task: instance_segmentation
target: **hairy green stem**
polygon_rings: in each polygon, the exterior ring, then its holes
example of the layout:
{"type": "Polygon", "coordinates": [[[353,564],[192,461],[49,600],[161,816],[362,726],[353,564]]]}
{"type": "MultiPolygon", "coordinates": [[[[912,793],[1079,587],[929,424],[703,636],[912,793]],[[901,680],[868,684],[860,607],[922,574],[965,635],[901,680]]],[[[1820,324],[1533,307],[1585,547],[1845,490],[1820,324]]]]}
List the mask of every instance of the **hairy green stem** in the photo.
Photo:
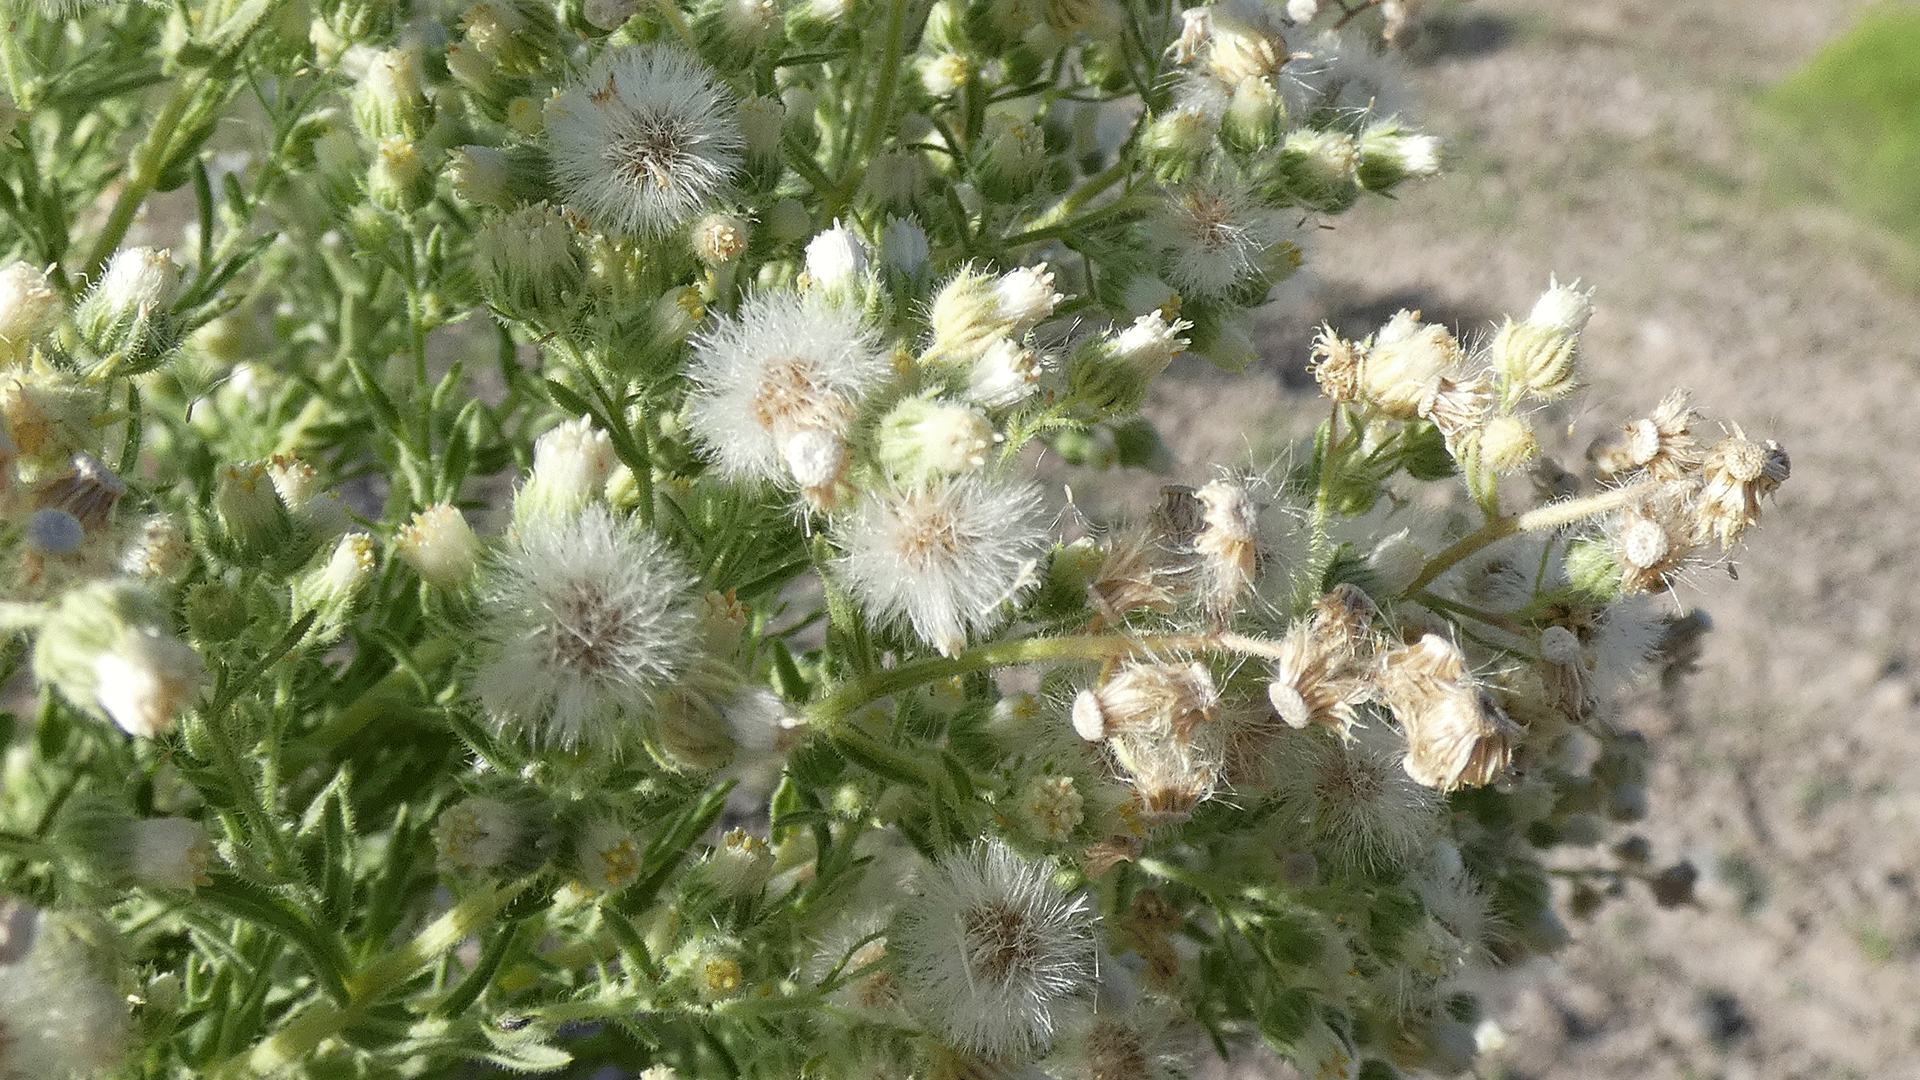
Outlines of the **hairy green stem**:
{"type": "Polygon", "coordinates": [[[1475,553],[1502,539],[1522,533],[1556,529],[1618,509],[1631,503],[1662,482],[1649,480],[1632,485],[1599,493],[1585,498],[1552,503],[1522,513],[1497,517],[1454,543],[1427,562],[1418,576],[1400,593],[1403,597],[1417,594],[1444,572],[1475,553]]]}
{"type": "Polygon", "coordinates": [[[365,1013],[366,1008],[414,979],[437,960],[498,916],[524,887],[524,882],[492,886],[467,898],[420,931],[410,942],[372,961],[346,979],[351,1001],[343,1007],[320,999],[251,1050],[227,1060],[207,1074],[215,1080],[229,1080],[270,1074],[303,1059],[324,1041],[348,1027],[365,1013]]]}
{"type": "Polygon", "coordinates": [[[997,642],[968,649],[952,657],[929,657],[878,670],[840,686],[807,709],[808,722],[838,736],[845,719],[869,703],[945,678],[1000,667],[1074,660],[1103,661],[1188,653],[1221,652],[1275,659],[1282,653],[1278,643],[1231,632],[1145,635],[1082,635],[997,642]]]}
{"type": "Polygon", "coordinates": [[[146,136],[134,150],[131,169],[101,229],[79,268],[90,278],[97,280],[100,269],[119,246],[139,209],[158,182],[163,171],[176,150],[175,137],[182,133],[184,118],[198,103],[209,86],[205,72],[196,72],[182,80],[154,120],[146,136]]]}

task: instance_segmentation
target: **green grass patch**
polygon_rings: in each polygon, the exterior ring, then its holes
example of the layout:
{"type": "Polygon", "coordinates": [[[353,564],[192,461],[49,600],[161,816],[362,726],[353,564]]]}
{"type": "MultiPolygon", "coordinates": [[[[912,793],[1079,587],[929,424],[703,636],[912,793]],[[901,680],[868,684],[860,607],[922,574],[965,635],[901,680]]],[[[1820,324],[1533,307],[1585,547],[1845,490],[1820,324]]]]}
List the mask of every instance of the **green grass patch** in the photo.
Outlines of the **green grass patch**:
{"type": "Polygon", "coordinates": [[[1906,247],[1901,269],[1910,274],[1920,272],[1920,5],[1884,2],[1863,12],[1857,24],[1760,98],[1763,139],[1804,190],[1836,199],[1847,208],[1889,229],[1906,247]]]}

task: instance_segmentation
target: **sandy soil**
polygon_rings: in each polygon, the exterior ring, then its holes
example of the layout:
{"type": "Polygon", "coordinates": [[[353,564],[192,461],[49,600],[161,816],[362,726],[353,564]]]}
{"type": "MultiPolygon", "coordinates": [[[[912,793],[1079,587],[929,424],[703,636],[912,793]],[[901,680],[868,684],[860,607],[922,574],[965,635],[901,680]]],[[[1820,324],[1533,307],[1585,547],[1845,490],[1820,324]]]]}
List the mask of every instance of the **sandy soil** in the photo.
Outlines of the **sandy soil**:
{"type": "Polygon", "coordinates": [[[1524,313],[1553,273],[1597,286],[1599,310],[1583,340],[1590,389],[1567,415],[1570,447],[1648,410],[1673,385],[1689,386],[1702,409],[1788,447],[1795,471],[1739,561],[1739,581],[1706,571],[1682,595],[1714,618],[1700,671],[1675,704],[1646,703],[1629,718],[1657,747],[1652,817],[1638,828],[1660,860],[1690,859],[1702,873],[1696,905],[1664,910],[1637,888],[1582,924],[1564,957],[1501,975],[1490,994],[1508,1046],[1483,1061],[1483,1077],[1645,1080],[1920,1076],[1920,641],[1916,642],[1920,507],[1901,479],[1920,463],[1920,298],[1877,270],[1885,241],[1828,206],[1781,201],[1753,147],[1751,99],[1846,26],[1860,1],[1478,0],[1453,8],[1406,74],[1418,117],[1452,142],[1454,171],[1387,204],[1361,208],[1321,235],[1312,286],[1272,318],[1251,386],[1195,367],[1168,385],[1153,414],[1185,462],[1245,460],[1256,433],[1305,431],[1318,417],[1298,373],[1314,322],[1325,317],[1356,337],[1403,305],[1478,331],[1504,312],[1524,313]],[[1244,429],[1221,415],[1229,401],[1255,412],[1244,429]]]}

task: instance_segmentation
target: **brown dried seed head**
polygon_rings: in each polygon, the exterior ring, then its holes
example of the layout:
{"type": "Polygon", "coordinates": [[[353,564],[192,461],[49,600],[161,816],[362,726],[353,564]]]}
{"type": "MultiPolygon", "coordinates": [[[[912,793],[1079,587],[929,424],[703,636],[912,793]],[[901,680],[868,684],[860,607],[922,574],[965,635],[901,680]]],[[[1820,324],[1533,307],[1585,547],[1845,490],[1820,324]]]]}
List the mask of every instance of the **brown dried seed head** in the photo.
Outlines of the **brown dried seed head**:
{"type": "Polygon", "coordinates": [[[1352,402],[1358,400],[1360,363],[1365,351],[1364,345],[1340,338],[1330,327],[1323,325],[1312,347],[1312,373],[1325,396],[1336,402],[1352,402]]]}
{"type": "Polygon", "coordinates": [[[1747,528],[1756,522],[1760,514],[1759,500],[1777,489],[1790,475],[1790,460],[1782,447],[1772,440],[1763,444],[1747,439],[1737,433],[1720,441],[1708,453],[1702,468],[1703,484],[1696,507],[1696,524],[1701,535],[1715,537],[1723,550],[1730,548],[1747,528]]]}
{"type": "Polygon", "coordinates": [[[1638,471],[1660,480],[1680,480],[1698,468],[1700,458],[1697,443],[1692,434],[1692,426],[1699,418],[1698,412],[1691,407],[1685,390],[1676,389],[1663,399],[1650,416],[1630,423],[1615,437],[1594,443],[1588,453],[1600,477],[1607,478],[1638,471]]]}
{"type": "Polygon", "coordinates": [[[1622,589],[1628,593],[1653,593],[1667,590],[1699,545],[1695,523],[1688,506],[1694,486],[1683,481],[1667,484],[1621,510],[1613,534],[1617,559],[1622,567],[1622,589]]]}
{"type": "Polygon", "coordinates": [[[1195,729],[1213,717],[1221,699],[1207,668],[1196,661],[1184,665],[1143,663],[1128,664],[1097,689],[1080,691],[1073,706],[1074,729],[1091,742],[1131,732],[1151,732],[1189,741],[1195,729]]]}
{"type": "Polygon", "coordinates": [[[1143,531],[1129,531],[1109,537],[1105,557],[1087,588],[1096,609],[1104,613],[1122,617],[1129,611],[1143,609],[1164,613],[1173,610],[1175,593],[1170,581],[1171,573],[1156,564],[1157,544],[1143,531]]]}
{"type": "Polygon", "coordinates": [[[1394,714],[1408,738],[1408,751],[1402,767],[1416,782],[1443,791],[1488,784],[1504,773],[1510,764],[1514,740],[1519,730],[1466,673],[1464,657],[1458,647],[1436,634],[1427,634],[1414,644],[1393,650],[1385,659],[1380,678],[1381,698],[1394,714]]]}
{"type": "Polygon", "coordinates": [[[1222,626],[1239,608],[1242,599],[1252,587],[1258,572],[1258,511],[1245,487],[1216,479],[1198,490],[1194,495],[1204,509],[1203,525],[1194,541],[1194,550],[1200,561],[1202,598],[1209,615],[1222,626]]]}

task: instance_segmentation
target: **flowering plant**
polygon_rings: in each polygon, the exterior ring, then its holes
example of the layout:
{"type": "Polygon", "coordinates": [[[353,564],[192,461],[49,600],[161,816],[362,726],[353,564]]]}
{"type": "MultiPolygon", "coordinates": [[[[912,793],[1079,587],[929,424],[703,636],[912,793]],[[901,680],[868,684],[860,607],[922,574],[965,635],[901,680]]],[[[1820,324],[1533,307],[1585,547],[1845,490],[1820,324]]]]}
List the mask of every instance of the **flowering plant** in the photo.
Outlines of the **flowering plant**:
{"type": "MultiPolygon", "coordinates": [[[[1701,624],[1657,603],[1689,569],[1729,557],[1789,468],[1784,450],[1730,427],[1717,438],[1679,393],[1593,448],[1578,476],[1544,457],[1535,419],[1574,389],[1591,295],[1563,284],[1474,344],[1407,311],[1360,341],[1324,330],[1313,349],[1327,417],[1310,447],[1273,468],[1169,487],[1131,520],[1076,525],[1033,476],[1039,457],[1140,467],[1165,454],[1139,408],[1183,352],[1237,370],[1255,358],[1250,313],[1302,264],[1315,222],[1440,169],[1440,144],[1391,110],[1375,42],[1411,34],[1418,5],[1110,0],[565,0],[96,3],[4,1],[6,98],[0,101],[0,487],[10,708],[0,729],[0,1076],[414,1076],[617,1069],[646,1076],[1182,1076],[1198,1051],[1262,1040],[1322,1078],[1467,1069],[1479,1011],[1463,975],[1563,943],[1544,858],[1646,813],[1643,741],[1613,723],[1620,695],[1658,664],[1679,665],[1701,624]]],[[[1632,878],[1673,899],[1686,881],[1626,843],[1609,866],[1568,870],[1576,911],[1632,878]]]]}

